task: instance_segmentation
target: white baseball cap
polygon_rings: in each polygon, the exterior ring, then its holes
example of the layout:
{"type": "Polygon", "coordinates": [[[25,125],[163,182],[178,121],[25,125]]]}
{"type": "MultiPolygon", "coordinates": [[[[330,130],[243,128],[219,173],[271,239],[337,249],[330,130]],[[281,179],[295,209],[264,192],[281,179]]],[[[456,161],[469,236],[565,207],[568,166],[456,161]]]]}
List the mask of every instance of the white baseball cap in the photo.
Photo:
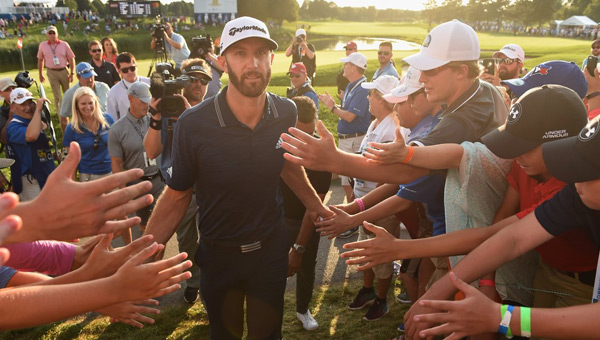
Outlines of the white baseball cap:
{"type": "Polygon", "coordinates": [[[361,83],[361,86],[366,89],[376,89],[383,95],[389,94],[392,89],[397,87],[400,82],[398,78],[394,76],[388,75],[382,75],[374,80],[373,82],[365,82],[361,83]]]}
{"type": "Polygon", "coordinates": [[[28,100],[32,100],[35,99],[32,95],[32,93],[26,89],[24,88],[16,88],[11,92],[10,97],[10,102],[12,103],[21,104],[28,100]]]}
{"type": "Polygon", "coordinates": [[[421,72],[415,68],[411,66],[407,71],[406,75],[403,77],[401,85],[391,90],[389,94],[384,95],[383,98],[387,101],[391,103],[400,103],[406,101],[408,98],[408,96],[416,92],[422,88],[423,84],[419,80],[421,72]]]}
{"type": "Polygon", "coordinates": [[[367,58],[362,54],[358,52],[353,52],[355,53],[352,53],[348,56],[344,58],[340,58],[341,62],[345,63],[349,62],[363,69],[367,69],[367,58]]]}
{"type": "Polygon", "coordinates": [[[278,48],[278,44],[271,38],[267,26],[260,20],[250,17],[245,16],[237,18],[226,23],[221,36],[220,51],[222,55],[228,47],[241,40],[254,37],[266,40],[270,43],[272,50],[276,50],[278,48]]]}
{"type": "Polygon", "coordinates": [[[501,53],[505,55],[509,58],[512,59],[519,59],[522,63],[525,59],[525,55],[524,51],[519,45],[515,44],[508,44],[504,46],[500,49],[500,50],[494,53],[493,56],[495,58],[501,53]]]}
{"type": "Polygon", "coordinates": [[[478,38],[474,30],[468,25],[454,19],[454,20],[441,24],[432,29],[425,39],[419,52],[403,59],[407,63],[419,70],[430,70],[444,65],[452,61],[467,61],[478,60],[480,56],[480,47],[478,38]]]}
{"type": "Polygon", "coordinates": [[[297,30],[295,34],[296,37],[301,36],[299,35],[303,35],[306,36],[307,34],[305,30],[301,28],[297,30]]]}

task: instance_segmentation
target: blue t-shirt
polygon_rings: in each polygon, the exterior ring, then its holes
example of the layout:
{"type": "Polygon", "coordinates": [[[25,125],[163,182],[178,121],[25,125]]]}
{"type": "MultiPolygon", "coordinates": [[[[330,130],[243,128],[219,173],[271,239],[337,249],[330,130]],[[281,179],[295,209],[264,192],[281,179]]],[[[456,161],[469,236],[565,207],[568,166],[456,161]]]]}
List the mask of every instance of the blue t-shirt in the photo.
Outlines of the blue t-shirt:
{"type": "Polygon", "coordinates": [[[351,123],[339,118],[337,127],[338,133],[344,134],[365,133],[367,131],[371,121],[371,115],[369,111],[369,104],[367,96],[368,96],[369,90],[362,87],[360,84],[367,79],[363,76],[362,78],[354,82],[348,84],[345,90],[343,99],[341,109],[356,115],[355,119],[351,123]]]}
{"type": "Polygon", "coordinates": [[[198,206],[198,228],[202,237],[231,245],[243,245],[264,239],[283,223],[283,200],[279,185],[279,180],[284,163],[284,151],[281,147],[280,135],[296,124],[297,112],[294,102],[269,93],[264,115],[253,130],[238,121],[226,102],[227,86],[217,96],[185,111],[179,118],[174,131],[172,154],[172,176],[167,178],[167,183],[172,189],[181,191],[190,189],[194,185],[198,206]]]}
{"type": "Polygon", "coordinates": [[[432,220],[433,226],[433,236],[445,234],[446,230],[445,223],[444,196],[445,172],[441,171],[436,171],[429,175],[420,178],[408,184],[399,186],[399,190],[396,195],[407,200],[425,203],[428,217],[432,220]]]}
{"type": "MultiPolygon", "coordinates": [[[[71,141],[75,141],[79,143],[81,150],[81,160],[78,166],[80,173],[93,174],[99,175],[111,172],[111,161],[108,150],[108,135],[109,129],[100,127],[97,132],[99,138],[97,139],[96,134],[86,129],[80,134],[75,132],[70,122],[65,131],[63,142],[63,147],[69,147],[71,141]],[[93,147],[96,143],[96,148],[93,147]]],[[[108,114],[103,114],[110,127],[114,123],[114,119],[108,114]]]]}
{"type": "Polygon", "coordinates": [[[594,210],[588,207],[584,204],[576,190],[574,184],[569,184],[550,199],[544,202],[535,209],[535,215],[538,221],[546,231],[555,236],[557,236],[567,231],[578,228],[582,228],[590,237],[596,246],[600,248],[600,210],[594,210]]]}
{"type": "Polygon", "coordinates": [[[16,270],[9,267],[4,266],[0,266],[0,288],[4,288],[6,287],[8,283],[16,273],[17,272],[16,270]]]}

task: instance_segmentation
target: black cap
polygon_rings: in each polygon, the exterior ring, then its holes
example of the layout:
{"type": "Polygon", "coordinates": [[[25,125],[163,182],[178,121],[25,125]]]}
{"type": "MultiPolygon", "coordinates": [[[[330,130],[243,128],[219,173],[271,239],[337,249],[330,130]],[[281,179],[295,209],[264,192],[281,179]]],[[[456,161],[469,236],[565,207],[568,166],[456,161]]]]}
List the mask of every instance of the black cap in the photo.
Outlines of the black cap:
{"type": "Polygon", "coordinates": [[[501,158],[508,159],[515,158],[531,150],[544,143],[577,135],[587,122],[587,111],[584,104],[576,92],[566,87],[559,85],[546,85],[528,90],[516,103],[512,105],[505,124],[497,129],[482,137],[482,142],[496,155],[501,158]]]}
{"type": "Polygon", "coordinates": [[[600,117],[597,117],[592,120],[582,129],[578,135],[568,138],[544,144],[542,148],[542,154],[548,170],[553,176],[562,181],[571,183],[591,181],[600,178],[600,117]]]}
{"type": "Polygon", "coordinates": [[[199,73],[205,75],[208,79],[212,80],[211,76],[205,68],[199,63],[194,63],[189,65],[183,69],[183,74],[189,75],[195,73],[199,73]]]}

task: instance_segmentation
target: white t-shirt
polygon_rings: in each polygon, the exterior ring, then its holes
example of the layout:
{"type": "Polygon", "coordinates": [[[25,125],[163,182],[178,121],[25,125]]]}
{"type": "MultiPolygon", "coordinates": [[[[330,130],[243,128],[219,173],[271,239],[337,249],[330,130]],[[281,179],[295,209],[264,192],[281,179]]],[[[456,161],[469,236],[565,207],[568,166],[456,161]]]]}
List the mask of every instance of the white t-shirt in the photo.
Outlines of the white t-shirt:
{"type": "MultiPolygon", "coordinates": [[[[362,141],[360,148],[360,153],[363,154],[368,145],[369,142],[385,143],[394,141],[396,125],[394,121],[393,114],[389,114],[375,127],[377,120],[374,120],[370,125],[365,136],[362,141]]],[[[377,187],[377,182],[366,181],[356,178],[354,178],[354,195],[358,198],[363,196],[377,187]]]]}

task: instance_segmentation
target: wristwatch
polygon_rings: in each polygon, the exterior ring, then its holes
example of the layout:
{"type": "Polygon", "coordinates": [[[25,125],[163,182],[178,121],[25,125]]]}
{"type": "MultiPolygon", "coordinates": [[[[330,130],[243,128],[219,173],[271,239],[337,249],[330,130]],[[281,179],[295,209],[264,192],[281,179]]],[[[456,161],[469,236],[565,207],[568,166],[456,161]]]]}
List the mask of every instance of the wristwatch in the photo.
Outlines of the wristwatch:
{"type": "Polygon", "coordinates": [[[294,243],[292,247],[293,247],[294,250],[300,254],[303,254],[306,250],[305,246],[294,243]]]}

